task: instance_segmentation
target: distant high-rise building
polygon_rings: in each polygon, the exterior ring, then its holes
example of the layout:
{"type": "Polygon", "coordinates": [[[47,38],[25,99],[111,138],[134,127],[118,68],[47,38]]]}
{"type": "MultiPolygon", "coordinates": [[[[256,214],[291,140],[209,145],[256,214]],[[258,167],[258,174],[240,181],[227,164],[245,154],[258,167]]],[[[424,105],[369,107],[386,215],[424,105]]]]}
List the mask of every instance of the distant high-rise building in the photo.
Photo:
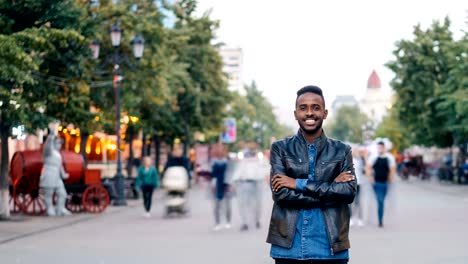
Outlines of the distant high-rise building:
{"type": "Polygon", "coordinates": [[[364,113],[376,124],[378,124],[387,113],[392,106],[392,97],[390,93],[382,89],[380,79],[378,75],[374,69],[368,79],[367,88],[365,96],[362,101],[361,108],[364,113]]]}
{"type": "Polygon", "coordinates": [[[242,77],[243,65],[243,53],[241,48],[224,48],[220,50],[220,54],[222,57],[224,65],[223,70],[228,75],[228,79],[229,89],[232,91],[236,91],[243,92],[243,81],[242,77]]]}

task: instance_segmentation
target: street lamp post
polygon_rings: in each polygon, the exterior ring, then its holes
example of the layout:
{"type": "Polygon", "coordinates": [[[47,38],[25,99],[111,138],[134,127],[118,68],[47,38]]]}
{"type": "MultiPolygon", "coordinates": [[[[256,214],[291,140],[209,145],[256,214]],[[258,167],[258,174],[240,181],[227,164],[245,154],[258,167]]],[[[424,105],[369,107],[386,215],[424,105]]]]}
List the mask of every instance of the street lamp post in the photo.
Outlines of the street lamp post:
{"type": "MultiPolygon", "coordinates": [[[[121,146],[121,133],[120,129],[121,125],[120,122],[121,118],[120,101],[120,87],[119,64],[119,49],[123,30],[122,30],[117,23],[111,26],[110,31],[112,45],[114,49],[113,62],[113,83],[115,94],[116,123],[117,149],[117,169],[115,177],[115,187],[117,196],[113,201],[113,205],[118,206],[127,206],[124,189],[125,189],[124,178],[122,172],[122,166],[120,146],[121,146]]],[[[133,49],[133,54],[137,60],[140,60],[143,54],[144,44],[144,39],[138,35],[133,38],[131,42],[133,49]]],[[[100,41],[95,41],[91,43],[90,47],[93,53],[93,58],[97,59],[99,57],[100,41]]]]}

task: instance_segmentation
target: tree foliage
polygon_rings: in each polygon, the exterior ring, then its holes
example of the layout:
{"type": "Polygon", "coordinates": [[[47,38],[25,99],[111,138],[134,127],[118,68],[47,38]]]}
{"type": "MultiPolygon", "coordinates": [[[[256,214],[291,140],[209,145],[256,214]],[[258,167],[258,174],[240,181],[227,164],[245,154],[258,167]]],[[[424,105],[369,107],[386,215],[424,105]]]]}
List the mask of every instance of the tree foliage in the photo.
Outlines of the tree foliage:
{"type": "Polygon", "coordinates": [[[240,141],[253,142],[257,142],[262,149],[268,149],[270,145],[270,137],[280,138],[284,138],[292,133],[292,129],[278,122],[278,121],[274,113],[274,107],[264,95],[262,91],[257,86],[254,81],[249,85],[244,85],[245,96],[235,93],[234,99],[231,104],[231,108],[228,114],[236,118],[238,138],[240,141]]]}
{"type": "Polygon", "coordinates": [[[368,122],[368,118],[365,114],[360,111],[359,107],[355,106],[344,106],[339,108],[333,122],[326,127],[326,131],[330,137],[340,140],[348,142],[357,143],[363,143],[363,132],[364,128],[368,122]]]}
{"type": "Polygon", "coordinates": [[[64,125],[72,124],[81,130],[82,142],[86,143],[86,136],[95,131],[115,133],[115,113],[114,66],[118,63],[118,74],[123,78],[119,83],[121,90],[121,112],[125,115],[136,117],[137,122],[129,123],[127,133],[129,142],[139,129],[143,129],[145,133],[169,142],[179,136],[186,144],[191,144],[191,136],[196,130],[209,135],[218,135],[222,129],[222,119],[228,115],[226,107],[231,101],[239,122],[240,136],[248,140],[260,142],[266,148],[271,136],[283,136],[289,133],[288,129],[277,123],[272,106],[254,84],[246,88],[246,97],[229,91],[218,44],[214,43],[219,22],[211,19],[209,12],[197,17],[195,13],[197,4],[196,0],[182,0],[171,6],[162,1],[131,0],[111,1],[52,0],[17,0],[13,1],[0,1],[0,128],[2,144],[2,156],[0,190],[8,187],[8,139],[14,126],[23,125],[31,132],[38,128],[46,128],[49,121],[58,120],[64,125]],[[137,34],[146,39],[143,57],[138,61],[133,58],[131,40],[137,34]],[[116,22],[123,30],[121,45],[116,50],[111,44],[109,29],[116,22]],[[164,15],[160,6],[173,10],[176,22],[173,28],[166,28],[163,24],[164,15]],[[93,59],[88,45],[95,40],[101,41],[100,55],[98,59],[93,59]]]}
{"type": "Polygon", "coordinates": [[[450,22],[447,17],[443,22],[434,22],[431,27],[425,30],[418,25],[414,28],[414,40],[402,40],[397,43],[393,54],[395,58],[386,65],[396,74],[391,84],[396,93],[397,98],[395,106],[398,119],[405,128],[412,143],[430,146],[446,147],[466,142],[468,138],[468,79],[467,74],[468,66],[468,53],[467,34],[460,40],[454,40],[450,28],[450,22]]]}
{"type": "MultiPolygon", "coordinates": [[[[36,128],[46,127],[47,122],[53,119],[64,120],[69,118],[64,116],[67,108],[72,108],[70,102],[76,102],[82,99],[81,94],[74,89],[79,82],[84,71],[84,62],[89,54],[85,37],[80,34],[80,19],[82,12],[73,0],[57,0],[53,1],[37,0],[22,0],[17,1],[0,1],[0,59],[2,63],[0,67],[0,108],[2,152],[0,183],[0,190],[8,189],[8,138],[13,127],[21,124],[32,131],[36,128]]],[[[88,115],[88,111],[82,111],[83,115],[88,115]]]]}
{"type": "Polygon", "coordinates": [[[388,138],[392,143],[394,149],[398,151],[406,148],[410,146],[410,141],[407,136],[407,132],[405,131],[405,127],[402,126],[397,115],[399,114],[392,108],[389,114],[385,116],[381,122],[377,127],[375,133],[375,138],[388,138]]]}

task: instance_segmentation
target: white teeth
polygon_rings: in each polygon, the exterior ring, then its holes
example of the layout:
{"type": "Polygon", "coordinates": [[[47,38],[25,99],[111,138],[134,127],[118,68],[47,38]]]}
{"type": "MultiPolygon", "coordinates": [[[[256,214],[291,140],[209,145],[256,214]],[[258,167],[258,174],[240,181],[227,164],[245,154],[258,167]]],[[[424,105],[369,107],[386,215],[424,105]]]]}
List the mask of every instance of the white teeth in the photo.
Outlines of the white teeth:
{"type": "Polygon", "coordinates": [[[308,125],[313,125],[317,122],[314,120],[307,120],[304,122],[308,125]]]}

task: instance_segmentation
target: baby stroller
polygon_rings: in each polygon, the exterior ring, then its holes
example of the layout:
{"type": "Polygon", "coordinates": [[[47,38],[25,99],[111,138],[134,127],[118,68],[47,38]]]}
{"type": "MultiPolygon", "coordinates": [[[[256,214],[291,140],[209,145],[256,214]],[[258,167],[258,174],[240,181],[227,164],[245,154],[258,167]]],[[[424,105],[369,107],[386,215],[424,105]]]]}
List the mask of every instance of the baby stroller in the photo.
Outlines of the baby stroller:
{"type": "Polygon", "coordinates": [[[166,192],[167,198],[165,203],[166,209],[166,216],[168,216],[172,213],[176,213],[180,215],[184,215],[188,212],[186,207],[186,193],[189,187],[188,176],[187,172],[185,168],[181,166],[176,166],[172,167],[169,167],[164,174],[162,185],[166,192]]]}

